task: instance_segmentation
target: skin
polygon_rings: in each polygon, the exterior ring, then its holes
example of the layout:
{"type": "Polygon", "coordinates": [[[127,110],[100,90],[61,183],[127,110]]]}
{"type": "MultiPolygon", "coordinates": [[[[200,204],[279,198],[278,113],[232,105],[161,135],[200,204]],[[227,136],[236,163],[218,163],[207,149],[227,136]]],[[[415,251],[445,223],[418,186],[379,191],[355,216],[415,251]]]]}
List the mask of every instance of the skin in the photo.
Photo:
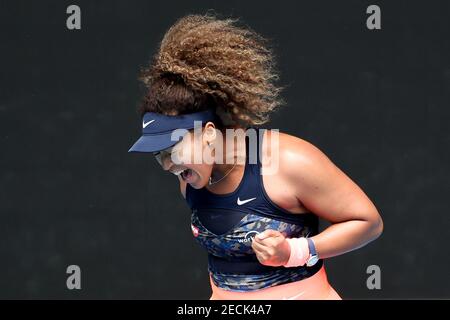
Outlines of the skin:
{"type": "MultiPolygon", "coordinates": [[[[267,131],[263,139],[263,162],[262,170],[263,184],[267,194],[274,203],[293,214],[303,214],[309,211],[332,224],[318,235],[311,237],[320,258],[327,258],[339,255],[359,248],[378,238],[383,230],[383,222],[377,209],[368,196],[319,149],[305,140],[279,132],[279,170],[274,174],[264,174],[270,161],[271,133],[267,131]]],[[[168,154],[162,160],[163,170],[172,171],[189,168],[195,171],[195,178],[191,186],[198,189],[204,187],[214,193],[221,194],[229,193],[235,190],[241,181],[244,171],[244,165],[236,165],[232,171],[233,164],[195,164],[175,165],[168,154]],[[209,187],[208,182],[211,173],[215,182],[227,173],[229,173],[224,179],[209,187]]],[[[252,239],[252,247],[260,263],[269,266],[279,266],[284,264],[288,261],[290,254],[290,248],[284,234],[276,230],[267,230],[252,239]]],[[[203,148],[208,148],[208,143],[214,142],[217,138],[212,121],[205,125],[202,137],[203,148]]],[[[182,149],[192,147],[187,138],[176,146],[182,149]]],[[[179,177],[181,194],[185,197],[186,182],[179,177]]]]}

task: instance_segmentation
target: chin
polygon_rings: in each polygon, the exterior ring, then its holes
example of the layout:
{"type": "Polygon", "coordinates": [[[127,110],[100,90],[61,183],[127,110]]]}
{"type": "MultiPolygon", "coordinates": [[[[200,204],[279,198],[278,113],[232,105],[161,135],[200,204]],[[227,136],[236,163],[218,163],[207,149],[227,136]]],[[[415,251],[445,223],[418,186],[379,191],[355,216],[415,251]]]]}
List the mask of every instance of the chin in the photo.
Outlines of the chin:
{"type": "Polygon", "coordinates": [[[195,189],[200,189],[207,186],[208,182],[209,181],[197,181],[191,184],[190,185],[195,189]]]}
{"type": "Polygon", "coordinates": [[[195,189],[201,189],[202,187],[203,186],[198,186],[198,184],[196,183],[189,183],[191,187],[193,187],[195,189]]]}

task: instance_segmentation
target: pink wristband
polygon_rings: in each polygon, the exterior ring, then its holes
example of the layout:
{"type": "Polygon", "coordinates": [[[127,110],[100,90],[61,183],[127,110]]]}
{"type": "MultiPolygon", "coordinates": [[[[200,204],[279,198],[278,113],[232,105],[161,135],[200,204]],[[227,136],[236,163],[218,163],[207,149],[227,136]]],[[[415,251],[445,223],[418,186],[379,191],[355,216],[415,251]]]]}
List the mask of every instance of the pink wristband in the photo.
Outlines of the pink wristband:
{"type": "Polygon", "coordinates": [[[290,252],[290,257],[287,263],[282,266],[286,267],[292,267],[301,266],[305,265],[310,255],[308,243],[306,238],[302,237],[300,238],[286,238],[290,246],[291,254],[290,252]]]}

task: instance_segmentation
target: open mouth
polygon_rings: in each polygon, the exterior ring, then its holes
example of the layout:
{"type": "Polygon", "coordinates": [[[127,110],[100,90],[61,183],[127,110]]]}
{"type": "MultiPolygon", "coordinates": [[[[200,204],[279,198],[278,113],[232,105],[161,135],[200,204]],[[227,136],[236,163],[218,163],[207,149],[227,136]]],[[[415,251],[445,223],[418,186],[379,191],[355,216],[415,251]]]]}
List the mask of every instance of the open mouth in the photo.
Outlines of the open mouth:
{"type": "Polygon", "coordinates": [[[187,169],[183,171],[182,170],[181,177],[184,179],[182,180],[187,180],[191,177],[193,173],[191,169],[187,169]]]}
{"type": "Polygon", "coordinates": [[[173,172],[172,173],[178,176],[182,175],[181,176],[184,181],[185,180],[189,179],[192,175],[193,174],[192,170],[187,168],[187,169],[182,170],[178,170],[173,172]]]}

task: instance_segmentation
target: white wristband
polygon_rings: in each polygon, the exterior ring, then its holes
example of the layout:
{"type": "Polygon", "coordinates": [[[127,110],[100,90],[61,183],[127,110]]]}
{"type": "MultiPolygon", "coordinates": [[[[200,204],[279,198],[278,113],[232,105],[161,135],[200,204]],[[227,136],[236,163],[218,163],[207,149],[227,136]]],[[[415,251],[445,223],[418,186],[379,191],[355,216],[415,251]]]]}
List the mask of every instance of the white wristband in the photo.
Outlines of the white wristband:
{"type": "Polygon", "coordinates": [[[303,237],[299,238],[286,238],[290,246],[291,251],[289,259],[287,263],[282,266],[286,267],[294,267],[301,266],[305,265],[310,255],[308,243],[306,238],[303,237]]]}

